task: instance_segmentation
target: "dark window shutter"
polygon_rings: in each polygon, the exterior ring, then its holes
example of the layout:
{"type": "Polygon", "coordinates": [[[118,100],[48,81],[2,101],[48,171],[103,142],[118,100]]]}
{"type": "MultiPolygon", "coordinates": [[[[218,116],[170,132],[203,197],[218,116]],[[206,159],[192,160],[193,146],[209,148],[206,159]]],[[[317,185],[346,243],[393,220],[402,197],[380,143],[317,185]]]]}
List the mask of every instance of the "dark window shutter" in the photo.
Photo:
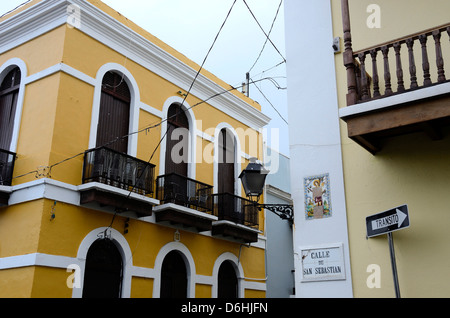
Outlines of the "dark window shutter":
{"type": "Polygon", "coordinates": [[[174,173],[187,177],[188,175],[188,168],[189,124],[184,110],[177,104],[172,104],[169,108],[168,112],[166,144],[165,174],[174,173]]]}
{"type": "Polygon", "coordinates": [[[8,73],[2,82],[0,86],[0,149],[9,150],[11,142],[13,132],[15,116],[16,109],[20,83],[21,79],[21,74],[20,69],[16,67],[8,73]]]}
{"type": "Polygon", "coordinates": [[[99,121],[97,131],[97,139],[96,143],[97,147],[105,145],[112,149],[126,154],[128,150],[128,141],[130,113],[130,102],[131,98],[130,91],[122,75],[112,72],[107,72],[103,78],[101,99],[100,104],[99,121]]]}

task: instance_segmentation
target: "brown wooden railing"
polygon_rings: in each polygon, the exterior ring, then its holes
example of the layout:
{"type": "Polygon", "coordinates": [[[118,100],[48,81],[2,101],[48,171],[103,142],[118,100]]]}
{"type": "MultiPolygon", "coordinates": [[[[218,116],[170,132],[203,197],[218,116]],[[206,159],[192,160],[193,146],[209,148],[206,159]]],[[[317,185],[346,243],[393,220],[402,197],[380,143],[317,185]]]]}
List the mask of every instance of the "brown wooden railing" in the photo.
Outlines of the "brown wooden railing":
{"type": "MultiPolygon", "coordinates": [[[[443,39],[450,40],[450,23],[400,38],[355,52],[353,53],[348,6],[348,0],[342,0],[342,8],[344,31],[344,64],[347,70],[347,106],[406,92],[446,82],[447,80],[444,67],[444,59],[442,47],[443,39]]],[[[449,56],[446,62],[450,62],[449,56]]]]}

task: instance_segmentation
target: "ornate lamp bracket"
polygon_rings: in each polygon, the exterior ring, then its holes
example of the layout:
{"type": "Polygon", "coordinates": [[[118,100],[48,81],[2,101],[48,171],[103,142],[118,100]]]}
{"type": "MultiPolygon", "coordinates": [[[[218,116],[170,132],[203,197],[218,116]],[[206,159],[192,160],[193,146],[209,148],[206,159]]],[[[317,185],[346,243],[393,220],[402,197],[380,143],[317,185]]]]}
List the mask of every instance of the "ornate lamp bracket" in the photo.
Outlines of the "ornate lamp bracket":
{"type": "Polygon", "coordinates": [[[263,208],[268,210],[274,213],[284,220],[288,220],[292,225],[293,222],[294,210],[292,205],[272,204],[258,204],[258,208],[263,208]]]}

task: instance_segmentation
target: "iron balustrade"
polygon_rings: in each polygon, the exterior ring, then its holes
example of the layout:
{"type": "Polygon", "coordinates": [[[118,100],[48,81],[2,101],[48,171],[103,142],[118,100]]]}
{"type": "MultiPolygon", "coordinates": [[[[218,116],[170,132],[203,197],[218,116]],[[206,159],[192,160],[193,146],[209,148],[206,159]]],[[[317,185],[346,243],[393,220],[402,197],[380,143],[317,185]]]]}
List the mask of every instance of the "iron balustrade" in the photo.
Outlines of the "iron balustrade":
{"type": "Polygon", "coordinates": [[[244,198],[228,193],[223,193],[219,194],[213,194],[214,202],[214,215],[218,217],[219,220],[226,220],[250,227],[255,228],[259,228],[259,210],[257,205],[253,202],[244,198]]]}
{"type": "Polygon", "coordinates": [[[155,165],[149,163],[123,153],[121,153],[105,147],[101,147],[86,151],[84,156],[83,179],[83,183],[97,182],[123,189],[144,195],[151,195],[154,191],[154,175],[155,165]]]}
{"type": "Polygon", "coordinates": [[[13,173],[14,167],[14,163],[16,158],[16,154],[2,149],[0,149],[0,185],[7,186],[11,186],[12,182],[13,173]]]}
{"type": "Polygon", "coordinates": [[[158,176],[156,182],[156,197],[162,204],[171,203],[195,209],[208,214],[212,214],[213,210],[212,202],[212,195],[213,187],[207,184],[186,177],[175,173],[171,173],[166,175],[158,176]]]}

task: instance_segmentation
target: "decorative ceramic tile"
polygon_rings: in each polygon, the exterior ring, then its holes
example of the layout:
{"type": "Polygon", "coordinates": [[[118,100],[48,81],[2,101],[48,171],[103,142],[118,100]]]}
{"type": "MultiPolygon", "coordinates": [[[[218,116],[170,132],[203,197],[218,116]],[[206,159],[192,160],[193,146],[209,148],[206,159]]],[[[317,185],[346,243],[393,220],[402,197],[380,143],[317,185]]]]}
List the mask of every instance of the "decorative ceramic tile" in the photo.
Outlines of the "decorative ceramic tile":
{"type": "Polygon", "coordinates": [[[305,207],[305,215],[307,220],[319,219],[333,216],[332,215],[330,191],[329,173],[326,174],[313,176],[304,178],[305,207]]]}

